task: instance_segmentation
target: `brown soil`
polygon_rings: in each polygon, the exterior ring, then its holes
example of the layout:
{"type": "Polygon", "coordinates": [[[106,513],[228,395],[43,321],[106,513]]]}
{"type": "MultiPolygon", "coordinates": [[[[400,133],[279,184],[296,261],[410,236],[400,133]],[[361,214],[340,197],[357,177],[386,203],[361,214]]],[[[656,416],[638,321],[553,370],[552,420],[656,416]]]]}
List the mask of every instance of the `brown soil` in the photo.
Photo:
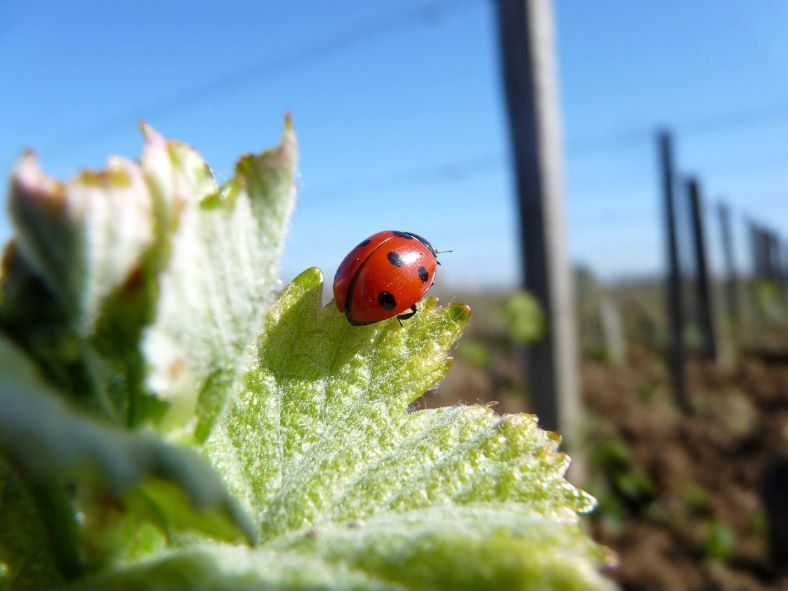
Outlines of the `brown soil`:
{"type": "Polygon", "coordinates": [[[762,499],[764,476],[788,450],[788,367],[750,359],[731,371],[701,362],[691,364],[689,375],[692,411],[687,415],[677,412],[671,399],[663,364],[645,357],[628,369],[586,364],[583,369],[584,399],[595,420],[590,425],[592,487],[600,499],[600,508],[592,518],[594,536],[619,554],[619,567],[609,573],[627,590],[740,590],[788,589],[788,577],[771,562],[767,540],[770,526],[762,499]]]}

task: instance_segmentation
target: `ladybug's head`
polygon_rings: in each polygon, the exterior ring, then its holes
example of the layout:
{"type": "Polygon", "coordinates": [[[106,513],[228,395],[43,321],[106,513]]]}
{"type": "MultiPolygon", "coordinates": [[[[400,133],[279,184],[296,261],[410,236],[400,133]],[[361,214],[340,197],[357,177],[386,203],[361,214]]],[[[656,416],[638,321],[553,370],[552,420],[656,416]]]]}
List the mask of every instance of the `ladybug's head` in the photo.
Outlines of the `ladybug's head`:
{"type": "Polygon", "coordinates": [[[421,242],[430,250],[437,260],[438,251],[433,247],[429,241],[415,233],[409,232],[409,234],[417,239],[421,242]]]}

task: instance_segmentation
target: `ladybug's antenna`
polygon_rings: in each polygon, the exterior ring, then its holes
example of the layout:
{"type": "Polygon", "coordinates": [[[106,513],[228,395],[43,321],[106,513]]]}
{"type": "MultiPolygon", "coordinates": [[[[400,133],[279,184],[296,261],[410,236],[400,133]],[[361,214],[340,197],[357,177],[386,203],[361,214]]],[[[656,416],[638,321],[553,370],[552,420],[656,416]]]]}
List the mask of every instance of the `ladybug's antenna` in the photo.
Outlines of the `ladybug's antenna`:
{"type": "Polygon", "coordinates": [[[451,253],[454,251],[452,250],[447,250],[439,251],[435,250],[434,252],[436,256],[436,262],[438,265],[442,265],[441,264],[439,260],[437,260],[437,256],[438,254],[447,253],[451,253]]]}

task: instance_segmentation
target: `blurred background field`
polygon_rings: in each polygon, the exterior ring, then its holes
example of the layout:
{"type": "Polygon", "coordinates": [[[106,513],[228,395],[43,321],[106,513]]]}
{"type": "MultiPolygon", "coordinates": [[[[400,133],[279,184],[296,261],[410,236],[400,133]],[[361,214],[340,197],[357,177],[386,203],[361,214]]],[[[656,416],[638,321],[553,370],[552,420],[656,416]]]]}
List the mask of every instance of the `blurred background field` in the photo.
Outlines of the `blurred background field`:
{"type": "MultiPolygon", "coordinates": [[[[743,0],[641,3],[612,0],[591,3],[556,0],[554,4],[565,236],[574,288],[573,321],[582,405],[579,424],[565,431],[567,451],[585,459],[585,485],[601,502],[590,521],[594,535],[618,553],[618,565],[609,572],[626,589],[786,589],[788,519],[772,497],[783,483],[788,442],[788,6],[777,0],[754,3],[743,0]],[[667,304],[667,241],[657,131],[671,131],[675,157],[677,237],[687,408],[676,405],[670,310],[667,304]],[[701,298],[685,176],[701,182],[708,294],[701,298]],[[731,243],[727,252],[721,205],[729,211],[731,243]],[[710,355],[705,313],[714,329],[714,351],[710,355]]],[[[8,174],[24,147],[34,148],[49,173],[68,178],[84,167],[99,168],[108,153],[135,158],[142,143],[135,125],[143,119],[165,135],[198,146],[220,180],[229,178],[236,155],[275,143],[285,111],[292,111],[301,146],[299,199],[282,265],[283,282],[310,266],[322,267],[328,283],[348,248],[382,228],[406,230],[425,236],[444,253],[434,293],[443,300],[470,303],[474,314],[445,382],[418,401],[417,406],[486,401],[503,413],[533,410],[527,377],[545,368],[528,364],[528,351],[556,322],[531,295],[521,291],[520,233],[494,2],[485,0],[312,1],[268,2],[49,2],[0,4],[0,65],[5,79],[0,97],[0,167],[8,174]]],[[[11,236],[7,218],[1,218],[0,238],[11,236]]]]}
{"type": "MultiPolygon", "coordinates": [[[[605,287],[608,298],[620,302],[628,347],[623,357],[617,359],[604,338],[600,308],[591,297],[579,297],[576,318],[581,329],[580,380],[584,410],[575,439],[564,441],[569,454],[582,453],[587,461],[585,486],[601,503],[591,517],[592,534],[618,553],[618,566],[609,573],[627,589],[784,589],[785,581],[778,564],[784,564],[785,555],[773,557],[769,538],[787,530],[784,514],[770,515],[766,500],[769,494],[766,480],[784,460],[788,437],[788,327],[785,315],[764,322],[762,340],[769,348],[738,352],[734,360],[714,363],[695,350],[688,357],[687,378],[691,401],[691,412],[683,413],[675,406],[665,354],[664,303],[658,283],[641,281],[605,287]]],[[[476,315],[492,321],[471,324],[459,346],[451,372],[437,390],[428,393],[415,405],[431,407],[455,403],[490,402],[501,413],[530,411],[528,392],[523,372],[539,368],[523,368],[521,352],[504,318],[509,292],[457,294],[459,300],[470,302],[476,315]]],[[[543,319],[532,315],[525,323],[537,327],[543,319]]]]}

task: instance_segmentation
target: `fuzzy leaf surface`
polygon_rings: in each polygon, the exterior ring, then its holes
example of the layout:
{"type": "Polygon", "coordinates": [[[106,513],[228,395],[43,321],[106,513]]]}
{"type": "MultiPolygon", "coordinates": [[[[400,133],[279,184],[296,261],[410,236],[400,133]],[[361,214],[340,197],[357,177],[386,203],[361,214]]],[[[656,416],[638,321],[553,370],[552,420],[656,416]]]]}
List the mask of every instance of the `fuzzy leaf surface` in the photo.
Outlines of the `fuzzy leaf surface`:
{"type": "MultiPolygon", "coordinates": [[[[297,154],[295,135],[288,124],[280,146],[259,155],[244,155],[237,164],[234,177],[220,189],[213,191],[212,178],[197,174],[186,175],[183,171],[201,171],[196,154],[180,144],[166,143],[148,131],[148,148],[143,158],[143,164],[158,200],[177,211],[177,230],[172,237],[170,260],[160,276],[160,294],[156,304],[153,321],[144,334],[143,347],[148,373],[147,384],[158,395],[172,403],[174,423],[182,423],[196,415],[191,425],[200,441],[207,436],[243,366],[240,362],[260,332],[262,317],[275,285],[279,258],[295,194],[294,183],[297,154]],[[202,197],[188,199],[196,193],[202,197]]],[[[172,220],[172,214],[165,212],[161,219],[172,220]]]]}
{"type": "Polygon", "coordinates": [[[614,586],[597,572],[594,566],[601,556],[576,525],[519,512],[517,507],[462,507],[452,506],[378,516],[363,524],[337,524],[291,534],[267,545],[253,549],[218,545],[204,546],[171,553],[154,562],[139,563],[96,578],[80,589],[120,588],[138,591],[155,589],[165,591],[187,588],[194,591],[215,591],[304,590],[308,589],[401,591],[458,589],[463,590],[613,590],[614,586]]]}

